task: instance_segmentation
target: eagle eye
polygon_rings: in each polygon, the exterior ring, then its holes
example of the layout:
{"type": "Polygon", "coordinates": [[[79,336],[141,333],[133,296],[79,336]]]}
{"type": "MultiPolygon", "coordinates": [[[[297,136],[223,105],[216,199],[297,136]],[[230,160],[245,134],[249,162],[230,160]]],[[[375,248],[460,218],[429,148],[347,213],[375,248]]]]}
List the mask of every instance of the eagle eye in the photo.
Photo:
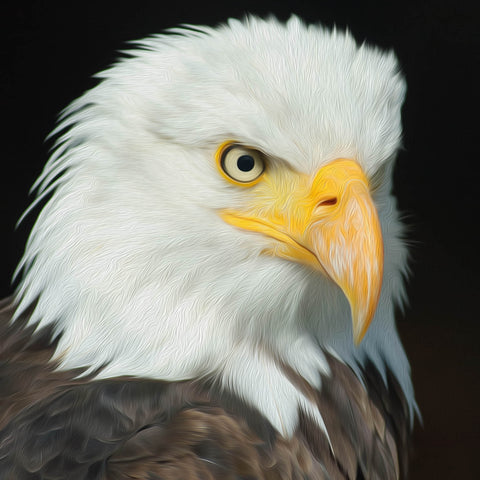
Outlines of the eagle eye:
{"type": "Polygon", "coordinates": [[[233,143],[228,142],[221,145],[217,152],[217,164],[223,176],[233,183],[244,186],[251,186],[259,181],[265,169],[265,164],[263,156],[260,152],[254,149],[233,143]]]}

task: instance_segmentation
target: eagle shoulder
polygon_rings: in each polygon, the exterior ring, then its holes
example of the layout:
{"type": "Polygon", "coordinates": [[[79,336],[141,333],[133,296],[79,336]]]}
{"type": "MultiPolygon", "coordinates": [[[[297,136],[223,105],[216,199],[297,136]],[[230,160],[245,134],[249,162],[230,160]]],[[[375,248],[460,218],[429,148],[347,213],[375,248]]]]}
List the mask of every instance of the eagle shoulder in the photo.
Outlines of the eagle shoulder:
{"type": "Polygon", "coordinates": [[[388,377],[387,386],[372,364],[366,364],[362,380],[340,360],[326,353],[331,372],[330,376],[323,378],[321,391],[315,390],[293,371],[286,372],[295,384],[319,406],[329,436],[300,411],[298,428],[290,439],[280,435],[262,414],[231,393],[226,392],[210,379],[170,382],[130,377],[96,380],[90,377],[78,377],[79,371],[58,371],[50,360],[55,344],[51,332],[26,327],[28,311],[14,323],[9,322],[14,310],[11,299],[0,302],[0,373],[2,386],[0,400],[0,477],[20,480],[33,478],[106,479],[148,478],[177,479],[269,479],[396,479],[405,477],[410,422],[408,405],[393,376],[388,377]]]}

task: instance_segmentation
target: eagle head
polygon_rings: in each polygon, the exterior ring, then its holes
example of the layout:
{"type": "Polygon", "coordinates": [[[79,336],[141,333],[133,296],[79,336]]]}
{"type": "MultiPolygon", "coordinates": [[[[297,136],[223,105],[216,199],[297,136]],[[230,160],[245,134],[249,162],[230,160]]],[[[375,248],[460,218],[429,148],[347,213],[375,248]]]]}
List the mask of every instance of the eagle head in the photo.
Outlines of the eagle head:
{"type": "Polygon", "coordinates": [[[394,307],[402,300],[406,253],[391,187],[393,162],[401,140],[401,108],[406,88],[394,56],[366,45],[358,46],[350,34],[304,24],[294,16],[287,23],[250,17],[243,21],[232,20],[219,28],[185,27],[142,40],[116,64],[98,75],[99,84],[68,106],[56,128],[57,146],[37,183],[38,200],[48,199],[32,231],[19,269],[24,273],[17,292],[18,313],[35,303],[30,322],[39,326],[53,325],[60,337],[55,356],[60,368],[85,368],[101,377],[128,375],[170,380],[210,377],[262,412],[279,431],[289,434],[294,430],[300,406],[322,426],[322,417],[303,393],[297,390],[279,365],[286,365],[317,389],[330,371],[324,352],[334,355],[360,375],[366,361],[373,362],[381,373],[391,370],[402,387],[412,409],[414,404],[407,360],[395,328],[394,307]]]}

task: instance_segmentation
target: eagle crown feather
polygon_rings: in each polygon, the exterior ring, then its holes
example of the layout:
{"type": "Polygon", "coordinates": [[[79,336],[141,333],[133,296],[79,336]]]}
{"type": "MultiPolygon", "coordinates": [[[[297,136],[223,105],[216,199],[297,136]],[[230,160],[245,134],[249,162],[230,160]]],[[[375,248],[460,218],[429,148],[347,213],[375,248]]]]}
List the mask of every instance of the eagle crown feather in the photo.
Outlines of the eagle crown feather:
{"type": "Polygon", "coordinates": [[[250,17],[242,22],[233,20],[218,28],[183,28],[143,40],[119,62],[99,75],[100,83],[67,107],[54,134],[59,135],[54,152],[35,186],[40,200],[49,197],[34,226],[18,271],[24,271],[17,293],[18,313],[37,301],[30,323],[41,327],[52,324],[61,335],[55,356],[60,368],[88,367],[90,372],[103,366],[97,377],[132,375],[170,380],[212,376],[260,410],[278,430],[292,435],[298,419],[298,407],[305,409],[322,426],[321,412],[316,412],[307,398],[297,390],[275,362],[279,358],[317,389],[330,370],[322,350],[335,355],[360,375],[365,361],[372,361],[382,374],[390,368],[404,390],[411,412],[415,405],[407,360],[394,325],[394,305],[402,301],[406,254],[394,198],[390,195],[392,166],[401,138],[400,111],[406,89],[394,56],[364,45],[358,47],[350,34],[305,25],[294,16],[286,24],[250,17]],[[353,345],[350,309],[344,293],[327,277],[301,264],[261,253],[272,243],[270,238],[233,227],[222,220],[217,210],[248,204],[252,189],[230,185],[217,171],[214,159],[217,146],[228,138],[261,151],[272,165],[283,165],[309,175],[336,158],[354,158],[376,186],[372,194],[381,224],[385,255],[383,283],[375,317],[360,346],[353,345]]]}

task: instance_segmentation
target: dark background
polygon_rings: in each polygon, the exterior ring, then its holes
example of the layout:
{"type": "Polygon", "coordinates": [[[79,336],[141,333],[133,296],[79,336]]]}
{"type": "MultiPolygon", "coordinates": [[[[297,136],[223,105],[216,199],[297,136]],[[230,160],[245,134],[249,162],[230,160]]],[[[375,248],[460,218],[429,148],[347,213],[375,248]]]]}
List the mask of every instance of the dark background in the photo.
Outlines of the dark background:
{"type": "Polygon", "coordinates": [[[177,2],[145,1],[135,2],[56,2],[4,3],[0,8],[1,61],[0,76],[1,153],[0,162],[0,236],[2,240],[0,292],[2,298],[13,291],[10,279],[23,250],[33,216],[15,231],[15,222],[31,201],[28,191],[48,157],[49,142],[43,141],[54,125],[58,112],[82,92],[96,84],[91,76],[113,62],[125,43],[182,23],[215,25],[229,17],[242,17],[246,11],[264,16],[271,13],[284,20],[293,12],[310,22],[321,22],[329,26],[348,27],[357,39],[395,50],[408,83],[408,93],[404,111],[404,150],[400,152],[395,173],[395,191],[409,228],[408,236],[411,246],[411,276],[408,282],[410,304],[404,314],[399,313],[398,326],[411,362],[418,403],[423,415],[423,427],[416,423],[411,479],[480,478],[479,439],[479,325],[477,308],[479,259],[477,226],[479,217],[478,139],[478,104],[475,97],[479,88],[476,70],[480,51],[478,17],[466,2],[371,2],[357,1],[233,2],[234,7],[227,4],[187,3],[181,0],[177,2]]]}

